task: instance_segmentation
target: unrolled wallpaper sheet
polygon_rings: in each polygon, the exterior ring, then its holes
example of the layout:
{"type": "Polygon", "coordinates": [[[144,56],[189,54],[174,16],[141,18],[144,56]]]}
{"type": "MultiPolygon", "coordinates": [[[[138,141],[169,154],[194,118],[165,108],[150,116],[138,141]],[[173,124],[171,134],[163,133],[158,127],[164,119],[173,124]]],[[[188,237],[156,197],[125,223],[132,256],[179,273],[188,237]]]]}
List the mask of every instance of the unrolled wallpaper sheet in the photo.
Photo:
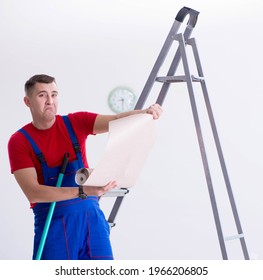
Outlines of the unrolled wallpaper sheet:
{"type": "Polygon", "coordinates": [[[84,184],[91,186],[104,186],[110,181],[115,180],[118,187],[129,188],[135,184],[139,176],[145,161],[156,139],[156,122],[150,114],[137,114],[109,122],[109,137],[106,149],[100,160],[84,184]]]}

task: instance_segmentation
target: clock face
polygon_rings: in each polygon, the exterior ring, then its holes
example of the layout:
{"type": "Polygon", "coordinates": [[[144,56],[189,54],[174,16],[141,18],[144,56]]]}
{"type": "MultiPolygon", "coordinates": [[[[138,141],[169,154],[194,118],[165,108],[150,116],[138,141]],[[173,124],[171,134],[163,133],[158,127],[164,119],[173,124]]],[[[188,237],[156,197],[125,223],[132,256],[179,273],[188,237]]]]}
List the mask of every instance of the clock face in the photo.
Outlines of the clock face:
{"type": "Polygon", "coordinates": [[[136,96],[132,91],[132,90],[126,87],[117,87],[110,92],[108,99],[108,103],[112,111],[116,113],[119,113],[128,111],[133,110],[136,102],[136,96]]]}

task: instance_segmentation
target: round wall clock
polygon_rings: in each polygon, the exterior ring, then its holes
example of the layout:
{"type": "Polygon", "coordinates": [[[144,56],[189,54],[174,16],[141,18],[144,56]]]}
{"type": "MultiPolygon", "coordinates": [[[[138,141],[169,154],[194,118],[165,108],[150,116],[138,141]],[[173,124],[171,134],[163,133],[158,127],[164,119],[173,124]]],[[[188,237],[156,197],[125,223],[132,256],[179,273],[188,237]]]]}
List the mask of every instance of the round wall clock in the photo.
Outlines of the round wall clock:
{"type": "Polygon", "coordinates": [[[112,111],[116,113],[126,112],[127,111],[133,110],[136,102],[136,96],[135,94],[130,88],[122,86],[120,86],[115,88],[109,93],[108,100],[108,104],[112,111]]]}

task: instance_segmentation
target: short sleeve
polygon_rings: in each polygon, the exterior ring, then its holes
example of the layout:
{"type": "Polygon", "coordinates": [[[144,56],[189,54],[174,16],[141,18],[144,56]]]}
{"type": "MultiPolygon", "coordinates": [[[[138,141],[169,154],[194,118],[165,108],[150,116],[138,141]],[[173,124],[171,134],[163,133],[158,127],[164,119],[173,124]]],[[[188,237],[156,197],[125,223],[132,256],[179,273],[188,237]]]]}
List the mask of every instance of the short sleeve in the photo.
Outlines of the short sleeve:
{"type": "Polygon", "coordinates": [[[18,132],[15,132],[10,138],[8,144],[8,152],[11,171],[11,173],[12,173],[17,170],[30,167],[34,167],[34,164],[32,156],[32,149],[25,137],[24,137],[22,133],[18,132]]]}
{"type": "Polygon", "coordinates": [[[93,129],[94,129],[94,125],[97,115],[96,113],[86,112],[78,112],[74,113],[70,113],[68,116],[70,120],[74,130],[86,137],[91,134],[94,134],[93,129]]]}

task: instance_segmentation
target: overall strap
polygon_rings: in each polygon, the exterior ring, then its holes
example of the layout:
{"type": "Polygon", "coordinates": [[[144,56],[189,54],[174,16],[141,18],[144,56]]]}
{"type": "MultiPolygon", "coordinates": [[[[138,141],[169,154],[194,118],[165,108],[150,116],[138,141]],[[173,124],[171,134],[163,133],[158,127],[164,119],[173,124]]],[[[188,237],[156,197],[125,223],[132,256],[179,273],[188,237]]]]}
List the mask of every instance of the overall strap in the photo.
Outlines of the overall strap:
{"type": "Polygon", "coordinates": [[[31,145],[40,163],[42,167],[47,167],[47,164],[43,154],[38,147],[30,135],[22,128],[18,130],[20,132],[25,136],[31,145]]]}
{"type": "Polygon", "coordinates": [[[78,160],[81,164],[83,166],[82,156],[81,153],[81,149],[76,136],[73,129],[69,119],[68,116],[62,116],[63,120],[65,124],[70,137],[73,145],[73,147],[77,156],[78,160]]]}
{"type": "Polygon", "coordinates": [[[18,130],[20,131],[18,132],[21,132],[27,139],[31,145],[37,157],[41,164],[44,162],[45,162],[45,160],[44,156],[34,141],[28,133],[22,128],[18,130]]]}

